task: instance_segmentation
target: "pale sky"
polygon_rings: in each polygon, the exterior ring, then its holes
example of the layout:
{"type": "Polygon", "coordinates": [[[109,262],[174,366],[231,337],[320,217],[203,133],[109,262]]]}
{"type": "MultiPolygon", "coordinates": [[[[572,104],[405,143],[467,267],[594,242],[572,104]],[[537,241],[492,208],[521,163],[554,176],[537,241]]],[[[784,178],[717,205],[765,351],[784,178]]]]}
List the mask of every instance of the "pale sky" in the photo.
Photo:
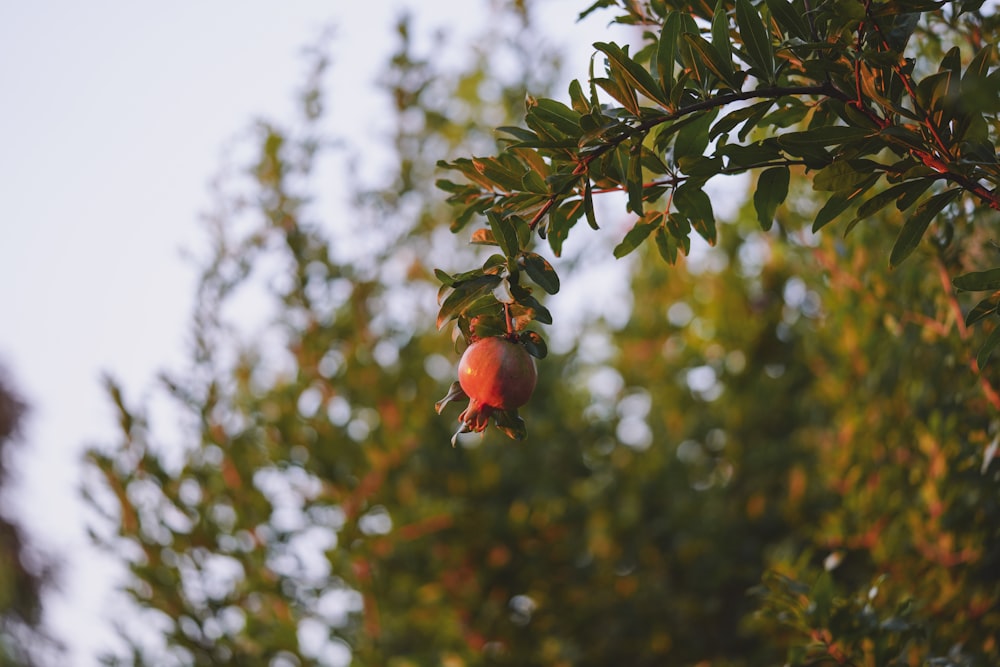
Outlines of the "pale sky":
{"type": "MultiPolygon", "coordinates": [[[[3,498],[3,507],[20,517],[41,546],[63,562],[62,592],[47,607],[52,630],[70,645],[66,664],[92,665],[97,650],[115,641],[105,620],[111,614],[111,568],[89,549],[78,495],[81,453],[87,445],[113,441],[116,418],[99,380],[106,371],[119,378],[135,398],[152,391],[156,371],[181,365],[196,271],[180,254],[203,240],[197,216],[210,208],[209,181],[221,165],[224,147],[257,117],[289,118],[306,66],[300,52],[328,25],[335,24],[333,84],[365,86],[392,45],[392,24],[402,0],[363,3],[308,0],[281,3],[256,0],[166,3],[44,1],[0,4],[0,120],[5,131],[0,166],[0,364],[32,407],[15,464],[16,487],[3,498]],[[350,53],[376,52],[370,67],[350,53]]],[[[445,5],[461,26],[479,3],[413,2],[420,15],[440,16],[445,5]]],[[[545,10],[569,26],[585,2],[550,0],[545,10]]]]}

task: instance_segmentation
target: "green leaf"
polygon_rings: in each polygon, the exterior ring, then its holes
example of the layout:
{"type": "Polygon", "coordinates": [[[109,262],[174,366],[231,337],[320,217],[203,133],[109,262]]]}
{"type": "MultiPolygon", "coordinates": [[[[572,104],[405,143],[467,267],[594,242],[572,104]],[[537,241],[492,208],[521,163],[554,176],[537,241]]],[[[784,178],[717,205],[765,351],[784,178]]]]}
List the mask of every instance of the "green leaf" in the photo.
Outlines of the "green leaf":
{"type": "Polygon", "coordinates": [[[493,412],[493,418],[497,427],[509,437],[516,440],[523,440],[527,434],[525,422],[518,414],[515,408],[510,410],[497,410],[493,412]]]}
{"type": "MultiPolygon", "coordinates": [[[[671,142],[675,140],[675,136],[681,134],[679,133],[693,123],[700,121],[700,115],[696,114],[692,114],[685,117],[670,122],[666,122],[660,125],[655,129],[654,150],[666,153],[671,142]]],[[[704,150],[703,148],[697,151],[697,155],[701,155],[704,150]]],[[[707,141],[705,145],[707,148],[707,141]]]]}
{"type": "Polygon", "coordinates": [[[530,108],[526,116],[526,122],[533,119],[540,121],[547,127],[555,130],[556,135],[575,137],[580,134],[580,112],[570,108],[558,101],[545,98],[537,100],[535,105],[530,108]]]}
{"type": "Polygon", "coordinates": [[[507,258],[501,254],[492,254],[485,261],[482,268],[482,273],[497,275],[501,274],[497,267],[507,266],[507,258]]]}
{"type": "Polygon", "coordinates": [[[641,138],[637,138],[630,148],[625,184],[627,189],[628,209],[641,217],[643,214],[643,201],[644,189],[642,175],[642,160],[641,162],[642,151],[641,138]]]}
{"type": "Polygon", "coordinates": [[[825,627],[828,623],[830,614],[834,603],[835,591],[834,583],[832,577],[828,571],[823,571],[817,578],[812,587],[809,594],[811,613],[814,616],[819,627],[825,627]]]}
{"type": "Polygon", "coordinates": [[[726,10],[725,0],[717,0],[712,16],[711,31],[713,51],[721,58],[722,71],[729,73],[727,77],[723,77],[727,82],[734,83],[734,66],[732,60],[732,41],[729,28],[729,21],[726,10]]]}
{"type": "Polygon", "coordinates": [[[627,184],[629,164],[629,152],[627,144],[621,144],[608,154],[606,159],[601,161],[600,164],[604,169],[606,176],[615,181],[623,185],[627,184]]]}
{"type": "Polygon", "coordinates": [[[659,222],[655,220],[649,220],[639,219],[629,231],[621,242],[614,248],[613,253],[615,258],[619,259],[624,257],[633,251],[659,226],[659,222]]]}
{"type": "MultiPolygon", "coordinates": [[[[749,135],[763,120],[768,111],[770,104],[759,103],[754,105],[755,112],[749,117],[737,135],[740,141],[745,141],[749,135]]],[[[764,102],[772,102],[769,99],[764,102]]]]}
{"type": "Polygon", "coordinates": [[[771,143],[758,143],[746,145],[729,144],[720,148],[718,152],[728,158],[727,169],[732,173],[757,167],[782,158],[781,152],[771,143]]]}
{"type": "Polygon", "coordinates": [[[685,80],[692,80],[697,82],[704,93],[708,94],[714,84],[711,73],[704,58],[699,54],[682,35],[687,34],[700,35],[700,27],[693,17],[685,12],[680,15],[680,25],[678,49],[679,60],[685,69],[673,91],[671,100],[675,104],[679,104],[681,100],[677,95],[682,94],[684,89],[689,87],[684,85],[685,80]]]}
{"type": "Polygon", "coordinates": [[[996,268],[989,270],[964,274],[953,279],[953,285],[958,289],[965,291],[973,291],[996,290],[1000,289],[1000,268],[996,268]]]}
{"type": "MultiPolygon", "coordinates": [[[[499,189],[508,192],[515,192],[521,188],[523,173],[523,167],[519,164],[512,164],[517,161],[510,154],[502,154],[497,157],[486,157],[472,158],[471,163],[472,168],[486,179],[490,189],[495,190],[499,189]]],[[[462,170],[468,175],[468,170],[462,170]]]]}
{"type": "Polygon", "coordinates": [[[494,183],[484,175],[473,160],[468,158],[460,158],[450,163],[442,161],[437,162],[437,167],[456,170],[462,173],[465,177],[485,190],[489,191],[493,191],[497,188],[494,183]]]}
{"type": "Polygon", "coordinates": [[[759,175],[756,189],[753,196],[753,202],[761,228],[766,231],[771,228],[777,207],[785,200],[788,194],[790,179],[790,170],[787,166],[769,168],[759,175]]]}
{"type": "Polygon", "coordinates": [[[678,248],[676,240],[666,232],[665,226],[661,226],[657,227],[654,234],[654,238],[657,249],[661,257],[671,266],[675,265],[678,258],[678,248]]]}
{"type": "Polygon", "coordinates": [[[891,49],[898,53],[902,52],[916,28],[919,22],[921,14],[918,10],[910,12],[900,13],[893,16],[887,31],[885,31],[886,39],[891,49]]]}
{"type": "Polygon", "coordinates": [[[736,0],[735,7],[736,22],[742,39],[746,56],[757,77],[766,83],[774,84],[775,62],[773,47],[768,31],[758,11],[749,0],[736,0]]]}
{"type": "Polygon", "coordinates": [[[514,226],[517,236],[519,248],[524,248],[528,246],[532,239],[533,233],[526,220],[518,215],[511,215],[510,219],[514,226]]]}
{"type": "MultiPolygon", "coordinates": [[[[765,118],[761,120],[761,125],[770,126],[776,128],[787,128],[801,123],[810,113],[814,107],[806,104],[797,98],[791,97],[783,98],[779,102],[771,101],[778,105],[774,111],[767,114],[765,118]]],[[[831,105],[835,103],[831,101],[827,102],[831,105]]]]}
{"type": "Polygon", "coordinates": [[[440,308],[436,323],[439,329],[449,321],[465,314],[482,297],[487,296],[492,299],[492,291],[500,282],[502,278],[496,275],[481,275],[481,276],[459,283],[453,287],[453,291],[446,297],[440,308]]]}
{"type": "Polygon", "coordinates": [[[549,189],[545,179],[542,174],[533,170],[528,170],[522,178],[522,184],[521,188],[523,192],[545,195],[549,194],[549,189]]]}
{"type": "Polygon", "coordinates": [[[961,64],[962,58],[959,46],[953,46],[944,56],[939,67],[939,71],[948,71],[956,79],[961,77],[961,64]]]}
{"type": "Polygon", "coordinates": [[[679,12],[672,12],[666,17],[658,40],[656,61],[661,87],[668,95],[673,90],[675,83],[674,71],[681,25],[679,12]]]}
{"type": "Polygon", "coordinates": [[[536,321],[545,324],[552,324],[553,320],[550,312],[533,296],[527,288],[517,285],[512,285],[511,290],[516,302],[511,309],[512,316],[518,321],[526,324],[531,321],[536,321]]]}
{"type": "Polygon", "coordinates": [[[459,320],[459,328],[467,342],[475,338],[483,338],[506,335],[507,331],[506,318],[503,308],[494,302],[492,308],[474,315],[476,319],[475,323],[472,327],[469,321],[470,317],[459,320]]]}
{"type": "Polygon", "coordinates": [[[896,203],[897,210],[901,211],[905,211],[915,204],[917,200],[934,182],[935,178],[922,178],[918,180],[909,181],[910,187],[901,193],[896,203]]]}
{"type": "Polygon", "coordinates": [[[926,180],[919,180],[915,181],[907,181],[893,186],[877,194],[863,203],[858,207],[857,214],[857,218],[866,218],[871,216],[892,202],[901,199],[903,196],[915,191],[924,192],[930,185],[932,181],[926,180]]]}
{"type": "Polygon", "coordinates": [[[813,178],[813,189],[819,191],[853,192],[859,184],[867,180],[871,174],[856,170],[847,160],[838,160],[818,171],[813,178]]]}
{"type": "Polygon", "coordinates": [[[695,80],[691,70],[685,69],[680,72],[675,85],[671,92],[671,103],[673,107],[677,107],[690,96],[688,81],[695,80]]]}
{"type": "Polygon", "coordinates": [[[674,142],[674,159],[678,160],[685,157],[702,156],[705,152],[709,143],[709,130],[719,110],[714,109],[697,116],[691,117],[690,121],[683,125],[678,132],[674,142]]]}
{"type": "Polygon", "coordinates": [[[798,132],[788,132],[777,137],[778,144],[784,147],[802,146],[817,147],[824,147],[842,144],[852,141],[863,139],[873,134],[872,130],[865,128],[850,127],[833,125],[835,126],[821,126],[798,132]]]}
{"type": "Polygon", "coordinates": [[[636,90],[649,99],[664,107],[669,107],[669,101],[663,90],[646,69],[635,61],[615,43],[595,42],[593,47],[607,56],[613,72],[619,75],[625,84],[636,90]]]}
{"type": "Polygon", "coordinates": [[[1000,83],[995,70],[992,76],[989,71],[997,46],[989,44],[974,55],[961,79],[961,106],[968,113],[995,113],[1000,110],[1000,83]]]}
{"type": "Polygon", "coordinates": [[[540,141],[539,137],[536,133],[521,127],[513,126],[501,126],[496,129],[496,132],[510,135],[521,142],[527,142],[531,143],[540,141]]]}
{"type": "Polygon", "coordinates": [[[965,72],[962,77],[962,83],[977,83],[986,78],[989,74],[990,66],[996,46],[992,44],[987,44],[976,53],[967,67],[965,72]]]}
{"type": "Polygon", "coordinates": [[[576,21],[581,21],[592,13],[600,9],[616,5],[615,0],[598,0],[579,13],[576,21]]]}
{"type": "Polygon", "coordinates": [[[522,331],[518,336],[519,341],[531,355],[538,359],[544,359],[548,354],[547,346],[541,335],[534,331],[522,331]]]}
{"type": "MultiPolygon", "coordinates": [[[[723,170],[723,162],[722,158],[717,156],[711,158],[700,156],[685,157],[678,160],[677,165],[681,172],[686,175],[691,176],[709,178],[718,174],[723,170]]],[[[668,169],[660,173],[669,173],[668,169]]]]}
{"type": "Polygon", "coordinates": [[[515,224],[510,220],[492,212],[488,212],[487,216],[495,239],[506,257],[510,258],[516,256],[520,250],[519,240],[515,224]]]}
{"type": "Polygon", "coordinates": [[[715,245],[717,239],[716,224],[710,198],[703,188],[703,184],[691,181],[687,181],[676,189],[673,198],[673,203],[678,213],[688,219],[692,227],[711,245],[715,245]]]}
{"type": "Polygon", "coordinates": [[[585,182],[584,201],[584,205],[585,215],[589,226],[595,230],[600,229],[597,221],[593,203],[592,183],[588,177],[585,182]]]}
{"type": "Polygon", "coordinates": [[[623,106],[627,110],[634,116],[639,116],[641,112],[635,92],[631,87],[616,79],[610,78],[597,78],[592,81],[603,89],[623,106]]]}
{"type": "Polygon", "coordinates": [[[727,60],[716,50],[714,46],[699,35],[691,33],[684,33],[681,37],[692,50],[700,57],[702,62],[708,70],[726,84],[728,88],[738,89],[738,85],[735,81],[735,74],[731,61],[727,60]]]}
{"type": "Polygon", "coordinates": [[[434,270],[434,274],[443,285],[447,287],[453,287],[457,283],[456,279],[449,274],[440,269],[436,268],[434,270]]]}
{"type": "Polygon", "coordinates": [[[890,266],[895,267],[908,257],[918,245],[924,234],[934,217],[950,203],[959,196],[961,190],[956,188],[935,195],[922,202],[903,226],[890,253],[890,266]]]}
{"type": "Polygon", "coordinates": [[[965,319],[966,326],[971,326],[983,319],[997,312],[1000,304],[1000,291],[996,291],[990,296],[979,302],[967,315],[965,319]]]}
{"type": "Polygon", "coordinates": [[[948,91],[952,85],[953,75],[951,71],[939,71],[925,77],[918,82],[916,87],[917,99],[921,106],[928,110],[940,108],[943,102],[947,100],[948,96],[948,91]]]}
{"type": "MultiPolygon", "coordinates": [[[[574,226],[579,218],[583,213],[583,199],[572,199],[565,201],[561,204],[552,208],[549,213],[547,226],[539,228],[541,236],[548,239],[553,252],[557,257],[561,256],[562,246],[569,234],[570,229],[574,226]]],[[[531,238],[521,238],[521,248],[527,248],[531,238]]],[[[519,230],[524,229],[530,233],[529,227],[525,224],[518,227],[519,230]]]]}
{"type": "Polygon", "coordinates": [[[666,216],[664,222],[664,226],[672,238],[684,245],[685,253],[689,250],[688,242],[691,229],[690,221],[685,217],[679,214],[671,213],[666,216]]]}
{"type": "MultiPolygon", "coordinates": [[[[817,232],[835,219],[852,205],[881,178],[881,174],[870,174],[867,179],[861,183],[851,193],[839,192],[831,197],[818,213],[812,227],[813,232],[817,232]]],[[[844,233],[850,232],[850,226],[844,233]]]]}
{"type": "Polygon", "coordinates": [[[779,26],[787,35],[806,41],[810,41],[811,39],[809,27],[804,17],[790,3],[785,0],[764,0],[772,16],[779,26]]]}
{"type": "Polygon", "coordinates": [[[927,151],[931,148],[921,135],[917,133],[899,126],[890,126],[881,130],[879,136],[889,144],[895,145],[907,151],[910,150],[927,151]]]}
{"type": "Polygon", "coordinates": [[[533,252],[528,252],[523,255],[524,261],[524,268],[529,277],[545,291],[550,294],[555,294],[559,291],[560,285],[559,277],[554,269],[548,261],[543,257],[533,252]]]}
{"type": "Polygon", "coordinates": [[[989,360],[997,346],[1000,345],[1000,326],[997,326],[989,335],[987,339],[977,352],[977,364],[981,372],[989,360]]]}
{"type": "Polygon", "coordinates": [[[715,137],[729,132],[744,122],[758,114],[762,108],[766,111],[774,104],[774,100],[765,100],[765,101],[739,108],[727,114],[712,127],[709,135],[711,140],[715,137]]]}
{"type": "MultiPolygon", "coordinates": [[[[474,319],[481,320],[485,318],[493,319],[493,321],[499,321],[499,317],[502,312],[503,304],[499,302],[492,292],[480,295],[466,306],[458,316],[459,323],[467,323],[474,319]]],[[[477,323],[477,331],[481,331],[480,330],[477,323]]]]}
{"type": "Polygon", "coordinates": [[[573,109],[582,115],[589,114],[591,110],[587,99],[583,91],[579,80],[574,79],[569,86],[569,95],[573,109]]]}

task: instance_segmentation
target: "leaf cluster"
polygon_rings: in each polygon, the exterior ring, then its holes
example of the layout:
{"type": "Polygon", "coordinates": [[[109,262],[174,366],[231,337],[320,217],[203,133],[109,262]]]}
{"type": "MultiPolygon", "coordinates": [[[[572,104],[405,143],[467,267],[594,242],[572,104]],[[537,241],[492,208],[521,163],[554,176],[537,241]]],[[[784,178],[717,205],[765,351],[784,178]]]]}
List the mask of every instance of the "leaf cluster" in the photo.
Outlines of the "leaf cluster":
{"type": "MultiPolygon", "coordinates": [[[[596,42],[589,79],[571,83],[566,101],[528,98],[524,127],[497,128],[507,148],[494,157],[461,158],[439,165],[462,175],[465,181],[439,180],[456,210],[452,230],[460,231],[477,215],[487,214],[491,228],[504,221],[521,231],[517,252],[524,248],[524,231],[537,231],[558,257],[572,228],[582,219],[597,229],[594,197],[600,193],[621,192],[634,223],[613,251],[622,258],[652,238],[658,254],[671,265],[690,252],[692,231],[714,245],[718,236],[716,214],[705,187],[712,178],[753,172],[757,175],[752,201],[760,228],[769,231],[789,194],[792,177],[808,179],[823,201],[812,222],[813,232],[843,218],[846,232],[891,206],[902,217],[889,253],[889,266],[896,267],[918,248],[935,220],[944,228],[961,207],[1000,211],[1000,162],[998,155],[1000,76],[993,42],[960,39],[989,25],[977,2],[944,3],[921,0],[882,1],[720,0],[714,3],[597,2],[582,14],[613,6],[621,12],[616,21],[642,27],[643,40],[636,52],[614,42],[596,42]],[[953,39],[939,59],[931,61],[913,35],[926,31],[953,39]]],[[[464,310],[451,303],[441,316],[462,318],[464,310]]]]}
{"type": "MultiPolygon", "coordinates": [[[[501,252],[490,255],[480,268],[452,276],[438,268],[434,273],[442,284],[438,297],[440,307],[437,323],[439,329],[452,320],[458,320],[458,326],[468,342],[491,336],[508,335],[523,331],[530,323],[537,321],[544,324],[552,324],[551,313],[533,296],[531,287],[522,283],[527,279],[549,294],[558,293],[560,286],[559,278],[549,261],[539,254],[526,249],[531,232],[524,220],[517,218],[502,218],[490,212],[488,216],[491,227],[477,230],[472,237],[472,244],[498,248],[501,252]]],[[[544,342],[528,346],[529,352],[540,359],[545,357],[544,342]]],[[[527,341],[541,341],[537,334],[523,337],[527,341]]]]}

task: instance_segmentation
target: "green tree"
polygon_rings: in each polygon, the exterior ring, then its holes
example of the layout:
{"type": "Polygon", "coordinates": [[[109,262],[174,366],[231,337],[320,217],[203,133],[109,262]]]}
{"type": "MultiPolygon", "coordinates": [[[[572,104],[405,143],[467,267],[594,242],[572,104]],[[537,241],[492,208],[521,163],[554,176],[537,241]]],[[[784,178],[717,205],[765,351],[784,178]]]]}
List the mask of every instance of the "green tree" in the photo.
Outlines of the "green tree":
{"type": "MultiPolygon", "coordinates": [[[[570,106],[543,98],[552,63],[522,4],[498,15],[488,45],[458,71],[414,52],[407,21],[385,82],[398,106],[398,172],[382,187],[360,194],[348,234],[314,222],[315,172],[331,151],[322,134],[321,53],[298,127],[258,126],[252,169],[222,192],[195,312],[191,365],[162,378],[183,416],[185,442],[165,443],[146,411],[108,382],[121,416],[121,441],[91,451],[96,535],[131,569],[128,585],[144,630],[126,632],[135,652],[105,657],[108,664],[602,665],[992,665],[1000,659],[1000,555],[995,368],[978,363],[967,324],[994,311],[957,293],[951,278],[988,267],[989,210],[964,203],[989,199],[956,177],[988,184],[993,163],[955,161],[955,177],[910,170],[905,178],[880,165],[921,159],[920,149],[895,145],[892,130],[862,136],[848,118],[891,119],[919,135],[944,129],[929,114],[912,120],[905,84],[892,98],[880,76],[913,77],[918,93],[929,63],[950,50],[949,34],[990,43],[994,22],[971,5],[826,3],[814,8],[781,3],[626,5],[620,20],[644,26],[635,56],[606,42],[596,46],[609,71],[570,89],[570,106]],[[462,436],[449,448],[450,420],[434,414],[432,399],[447,392],[464,339],[517,327],[521,333],[573,308],[589,312],[581,329],[541,359],[535,396],[520,412],[530,431],[517,443],[495,433],[462,436]],[[629,265],[628,318],[558,299],[606,253],[629,265]],[[710,175],[751,171],[760,175],[742,207],[727,220],[704,214],[710,175]],[[446,215],[429,189],[440,156],[471,181],[443,184],[458,209],[453,230],[486,217],[472,238],[440,233],[446,215]],[[938,188],[959,188],[936,213],[919,258],[885,268],[915,216],[924,221],[938,188]],[[269,308],[265,326],[246,336],[229,313],[245,291],[269,308]],[[880,67],[871,84],[884,97],[842,98],[856,62],[880,67]],[[601,215],[595,250],[563,247],[572,222],[601,215]],[[813,229],[833,208],[865,213],[845,238],[813,229]],[[595,194],[622,189],[627,218],[601,208],[595,194]],[[506,126],[519,145],[495,146],[483,119],[506,126]],[[886,54],[895,43],[917,50],[897,73],[886,54]],[[527,130],[501,118],[521,106],[528,91],[527,130]],[[519,62],[518,75],[504,79],[496,62],[519,62]],[[907,188],[880,196],[883,178],[907,188]],[[433,325],[456,321],[454,341],[433,325]],[[552,254],[531,240],[545,232],[552,254]],[[901,8],[920,20],[891,17],[901,8]]],[[[995,121],[986,113],[983,142],[995,136],[995,121]]]]}

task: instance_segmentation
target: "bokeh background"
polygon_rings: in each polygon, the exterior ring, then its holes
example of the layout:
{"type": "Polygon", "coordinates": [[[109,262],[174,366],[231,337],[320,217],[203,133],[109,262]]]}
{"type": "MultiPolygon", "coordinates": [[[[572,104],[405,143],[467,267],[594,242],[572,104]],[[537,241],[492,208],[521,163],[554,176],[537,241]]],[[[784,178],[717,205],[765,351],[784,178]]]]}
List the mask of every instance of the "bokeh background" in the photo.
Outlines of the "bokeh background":
{"type": "MultiPolygon", "coordinates": [[[[1000,534],[996,419],[984,390],[997,384],[997,371],[972,372],[973,335],[957,325],[956,308],[966,307],[941,279],[965,257],[927,252],[890,273],[883,262],[901,216],[891,209],[846,237],[808,231],[820,203],[799,178],[772,231],[762,232],[748,203],[748,177],[709,183],[721,230],[717,247],[695,242],[690,256],[672,268],[644,249],[618,262],[611,253],[633,222],[613,195],[601,199],[601,230],[575,229],[556,265],[563,289],[544,303],[554,315],[535,397],[524,410],[529,439],[515,444],[494,431],[449,443],[459,408],[433,412],[454,376],[458,353],[449,330],[435,329],[436,268],[457,272],[482,262],[484,250],[451,233],[436,161],[496,152],[495,126],[521,122],[526,96],[563,98],[570,78],[585,78],[594,40],[642,44],[642,31],[610,23],[614,9],[575,19],[591,2],[247,3],[150,7],[49,2],[0,9],[0,107],[7,132],[0,158],[0,365],[28,408],[14,441],[4,441],[3,517],[19,521],[30,543],[20,563],[36,574],[53,571],[38,626],[0,625],[5,661],[46,664],[448,665],[765,665],[853,656],[856,664],[994,665],[1000,654],[1000,534]]],[[[936,63],[943,45],[918,39],[916,55],[936,63]]],[[[958,227],[986,212],[957,211],[958,227]]]]}

